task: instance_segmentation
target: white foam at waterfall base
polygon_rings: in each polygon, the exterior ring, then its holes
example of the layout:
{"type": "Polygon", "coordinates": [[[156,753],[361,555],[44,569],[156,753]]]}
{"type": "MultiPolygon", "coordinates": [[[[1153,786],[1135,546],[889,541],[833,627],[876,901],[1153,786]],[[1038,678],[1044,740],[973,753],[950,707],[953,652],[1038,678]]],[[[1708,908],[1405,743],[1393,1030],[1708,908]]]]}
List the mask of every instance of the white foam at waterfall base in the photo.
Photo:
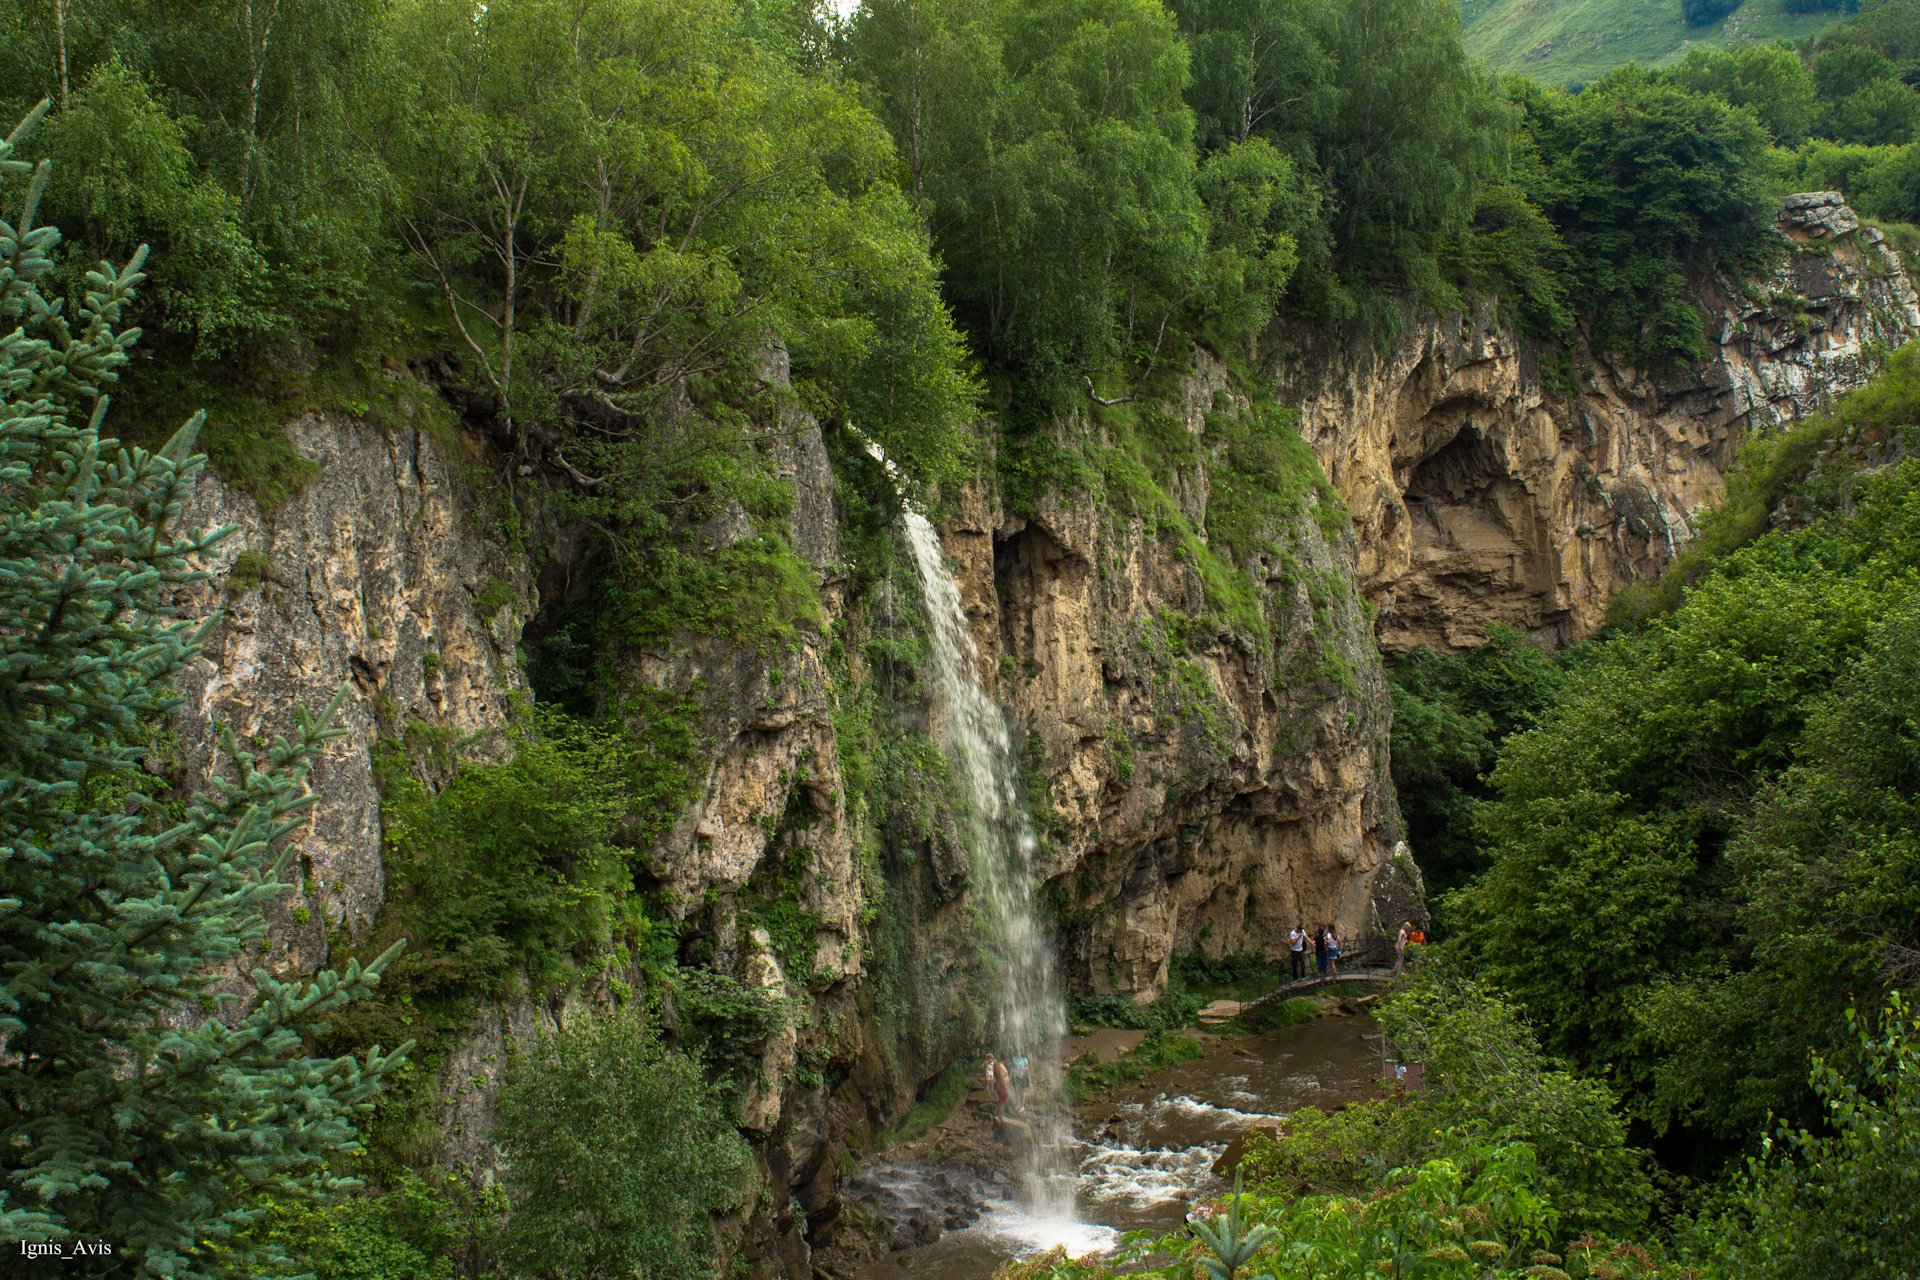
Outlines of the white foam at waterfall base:
{"type": "Polygon", "coordinates": [[[1018,1204],[999,1201],[989,1203],[987,1213],[969,1230],[990,1236],[1012,1247],[1021,1258],[1042,1255],[1062,1246],[1072,1258],[1108,1253],[1118,1247],[1121,1233],[1110,1227],[1080,1222],[1072,1215],[1061,1216],[1037,1212],[1018,1204]]]}
{"type": "Polygon", "coordinates": [[[1283,1120],[1287,1115],[1252,1111],[1245,1111],[1208,1102],[1183,1095],[1176,1095],[1159,1100],[1158,1105],[1193,1118],[1209,1119],[1234,1126],[1236,1130],[1252,1123],[1283,1120]]]}
{"type": "Polygon", "coordinates": [[[919,579],[928,622],[936,729],[963,789],[961,824],[967,848],[971,892],[984,927],[980,951],[991,985],[991,1050],[1006,1059],[1027,1059],[1025,1138],[1017,1148],[1022,1211],[1035,1222],[1075,1226],[1074,1196],[1065,1154],[1070,1148],[1060,1049],[1065,1030],[1064,1002],[1055,972],[1051,944],[1041,927],[1034,900],[1033,855],[1039,845],[1020,785],[1007,720],[980,680],[978,658],[956,581],[935,528],[923,515],[909,507],[904,516],[905,531],[919,579]]]}

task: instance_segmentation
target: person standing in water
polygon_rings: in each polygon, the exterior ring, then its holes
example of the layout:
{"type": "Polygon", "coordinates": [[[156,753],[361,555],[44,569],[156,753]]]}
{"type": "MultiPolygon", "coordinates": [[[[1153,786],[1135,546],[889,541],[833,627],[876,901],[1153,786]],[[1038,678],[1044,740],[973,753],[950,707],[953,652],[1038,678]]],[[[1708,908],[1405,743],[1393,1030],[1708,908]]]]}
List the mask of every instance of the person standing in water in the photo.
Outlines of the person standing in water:
{"type": "Polygon", "coordinates": [[[1012,1097],[1010,1073],[1005,1061],[995,1061],[993,1065],[994,1083],[998,1105],[997,1116],[1005,1117],[1011,1104],[1012,1097]]]}
{"type": "Polygon", "coordinates": [[[1026,1110],[1030,1085],[1029,1075],[1030,1061],[1026,1054],[1022,1053],[1015,1056],[1012,1061],[1012,1082],[1016,1099],[1016,1111],[1022,1112],[1026,1110]]]}
{"type": "Polygon", "coordinates": [[[1306,976],[1306,949],[1308,936],[1303,924],[1297,924],[1288,934],[1290,950],[1291,976],[1293,980],[1303,980],[1306,976]]]}

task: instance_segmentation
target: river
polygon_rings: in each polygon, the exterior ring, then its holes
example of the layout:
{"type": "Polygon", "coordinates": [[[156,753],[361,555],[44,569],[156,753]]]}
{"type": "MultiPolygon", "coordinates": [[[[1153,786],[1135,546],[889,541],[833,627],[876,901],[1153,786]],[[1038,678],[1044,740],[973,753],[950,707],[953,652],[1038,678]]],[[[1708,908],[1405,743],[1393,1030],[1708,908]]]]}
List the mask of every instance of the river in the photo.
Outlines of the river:
{"type": "MultiPolygon", "coordinates": [[[[1365,1095],[1383,1075],[1382,1038],[1370,1017],[1331,1016],[1250,1036],[1207,1036],[1204,1056],[1121,1086],[1073,1111],[1071,1157],[1077,1176],[1078,1223],[1038,1221],[1014,1199],[991,1199],[977,1223],[920,1247],[894,1253],[851,1273],[860,1280],[987,1280],[1002,1263],[1065,1243],[1074,1254],[1111,1248],[1127,1230],[1176,1230],[1197,1200],[1218,1196],[1228,1188],[1210,1169],[1232,1139],[1250,1126],[1309,1105],[1325,1108],[1365,1095]]],[[[926,1170],[907,1164],[884,1164],[864,1175],[909,1200],[934,1193],[926,1170]]]]}

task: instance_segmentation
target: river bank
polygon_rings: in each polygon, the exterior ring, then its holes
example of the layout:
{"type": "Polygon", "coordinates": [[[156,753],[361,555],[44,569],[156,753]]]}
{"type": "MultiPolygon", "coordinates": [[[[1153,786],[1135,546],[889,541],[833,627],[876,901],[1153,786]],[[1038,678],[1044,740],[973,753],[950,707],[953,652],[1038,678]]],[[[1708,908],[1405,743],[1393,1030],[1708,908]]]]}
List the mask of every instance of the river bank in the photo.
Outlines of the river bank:
{"type": "MultiPolygon", "coordinates": [[[[1382,1075],[1383,1039],[1370,1017],[1331,997],[1312,1021],[1249,1035],[1191,1027],[1182,1033],[1201,1044],[1200,1056],[1116,1085],[1072,1110],[1065,1163],[1074,1173],[1075,1211],[1071,1218],[1037,1219],[1015,1207],[1013,1162],[1005,1128],[995,1122],[993,1095],[983,1087],[971,1090],[946,1119],[913,1142],[886,1152],[851,1179],[854,1223],[816,1265],[820,1275],[839,1280],[987,1280],[1003,1263],[1063,1245],[1075,1255],[1112,1249],[1126,1231],[1175,1229],[1192,1206],[1227,1187],[1213,1168],[1234,1138],[1257,1125],[1278,1121],[1304,1105],[1329,1109],[1370,1093],[1382,1075]]],[[[1066,1041],[1067,1061],[1090,1053],[1107,1062],[1140,1045],[1145,1032],[1102,1029],[1066,1041]]]]}

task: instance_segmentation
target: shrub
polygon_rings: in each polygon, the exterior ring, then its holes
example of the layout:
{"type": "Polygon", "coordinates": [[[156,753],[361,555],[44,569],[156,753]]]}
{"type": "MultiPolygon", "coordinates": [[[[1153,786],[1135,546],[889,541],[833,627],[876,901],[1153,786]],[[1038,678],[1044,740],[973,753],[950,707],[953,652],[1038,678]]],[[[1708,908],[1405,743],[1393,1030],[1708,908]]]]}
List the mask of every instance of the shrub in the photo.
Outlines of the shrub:
{"type": "Polygon", "coordinates": [[[544,1278],[617,1275],[642,1280],[707,1280],[714,1272],[707,1216],[737,1206],[749,1150],[724,1113],[720,1097],[693,1059],[663,1046],[653,1030],[631,1014],[594,1017],[519,1047],[509,1065],[500,1100],[499,1142],[508,1159],[504,1179],[511,1206],[502,1241],[502,1259],[519,1274],[544,1278]]]}
{"type": "Polygon", "coordinates": [[[633,850],[622,837],[621,824],[631,805],[629,790],[644,751],[621,732],[589,726],[538,705],[514,737],[514,756],[506,763],[464,763],[437,793],[404,765],[405,745],[389,742],[382,751],[385,834],[393,909],[404,929],[433,956],[455,958],[478,985],[496,987],[521,966],[538,984],[564,980],[576,962],[607,947],[614,939],[618,906],[631,886],[633,850]]]}
{"type": "Polygon", "coordinates": [[[269,1201],[261,1218],[260,1230],[314,1280],[453,1280],[452,1251],[471,1225],[447,1190],[410,1171],[402,1172],[381,1194],[356,1196],[324,1210],[295,1202],[269,1201]]]}
{"type": "Polygon", "coordinates": [[[1828,1121],[1824,1134],[1784,1127],[1735,1188],[1726,1205],[1697,1224],[1700,1243],[1717,1255],[1714,1274],[1751,1280],[1851,1280],[1855,1277],[1905,1275],[1912,1260],[1920,1257],[1920,1044],[1908,1004],[1897,996],[1890,1000],[1878,1027],[1855,1026],[1859,1067],[1845,1072],[1829,1061],[1817,1060],[1810,1080],[1828,1121]]]}

